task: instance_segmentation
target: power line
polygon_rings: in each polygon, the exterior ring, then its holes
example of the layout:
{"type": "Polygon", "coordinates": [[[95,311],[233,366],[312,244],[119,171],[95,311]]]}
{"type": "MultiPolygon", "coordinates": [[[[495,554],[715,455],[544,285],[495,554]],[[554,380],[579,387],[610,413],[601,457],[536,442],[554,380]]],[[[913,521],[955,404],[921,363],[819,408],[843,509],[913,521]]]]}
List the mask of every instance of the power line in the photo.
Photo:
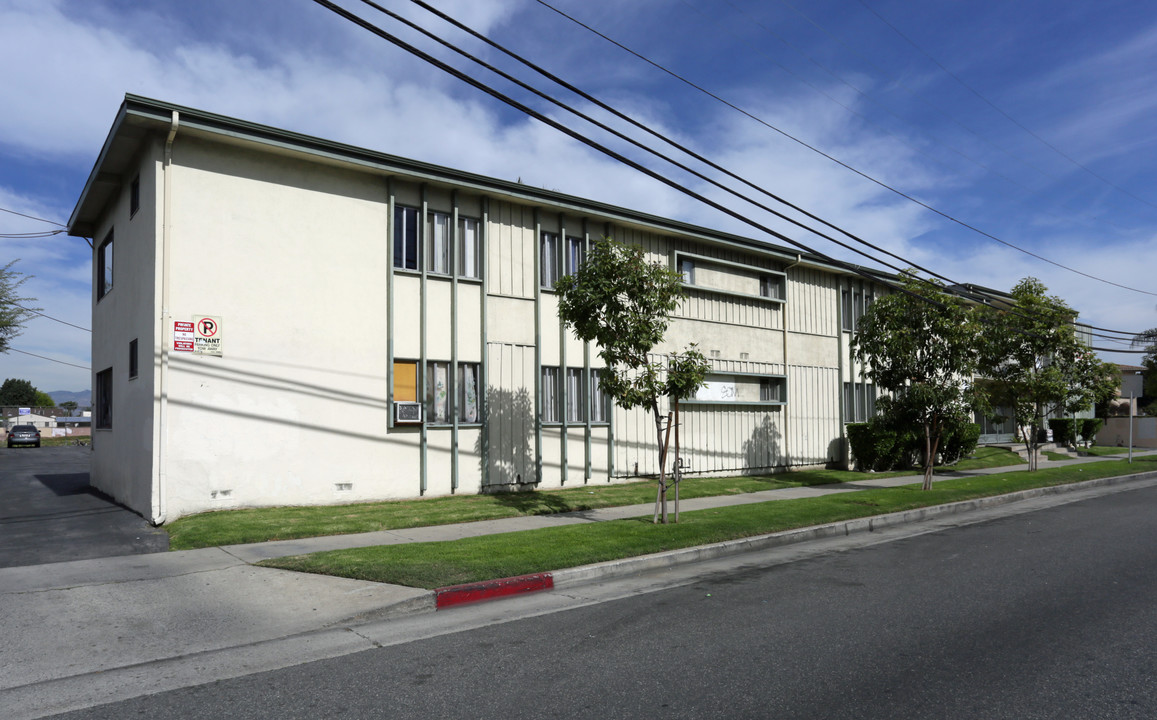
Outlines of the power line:
{"type": "Polygon", "coordinates": [[[65,230],[55,230],[51,231],[34,232],[22,233],[0,233],[0,238],[9,239],[30,239],[51,237],[66,232],[65,230]]]}
{"type": "Polygon", "coordinates": [[[866,173],[775,126],[750,112],[732,103],[619,42],[542,0],[535,0],[540,4],[661,71],[772,130],[883,188],[924,208],[958,225],[1001,244],[1054,266],[1096,281],[1146,295],[1157,296],[1155,292],[1146,291],[1092,275],[1067,266],[1015,245],[932,206],[866,173]]]}
{"type": "MultiPolygon", "coordinates": [[[[475,78],[435,58],[364,19],[326,0],[314,0],[320,5],[468,84],[583,143],[697,200],[812,254],[825,259],[847,271],[890,286],[900,292],[910,292],[895,285],[892,279],[882,277],[878,272],[848,264],[824,255],[733,210],[721,205],[626,157],[582,134],[547,117],[475,78]]],[[[430,32],[367,0],[362,1],[367,4],[431,38],[505,78],[564,108],[569,108],[539,91],[461,50],[430,32]]],[[[595,123],[620,137],[625,137],[600,124],[595,123]]],[[[583,114],[570,110],[594,123],[583,114]]],[[[654,154],[664,157],[652,149],[646,148],[654,154]]]]}
{"type": "MultiPolygon", "coordinates": [[[[983,300],[983,296],[967,291],[965,287],[942,275],[877,246],[778,196],[706,158],[665,135],[630,117],[450,16],[420,0],[410,0],[415,4],[514,59],[550,80],[701,162],[839,232],[856,241],[943,281],[950,286],[949,291],[973,300],[983,300]]],[[[604,130],[724,190],[733,195],[834,243],[877,262],[882,262],[857,248],[851,248],[842,242],[736,192],[659,152],[595,120],[587,115],[494,67],[428,30],[382,7],[371,0],[362,0],[363,3],[423,34],[464,57],[604,130]]],[[[903,274],[908,272],[888,263],[881,263],[903,274]]],[[[1090,332],[1092,336],[1112,340],[1117,338],[1090,332]]]]}
{"type": "Polygon", "coordinates": [[[45,318],[86,332],[92,332],[90,329],[68,322],[46,314],[37,310],[21,306],[15,303],[7,303],[10,305],[19,309],[45,318]]]}
{"type": "Polygon", "coordinates": [[[20,350],[15,348],[9,347],[8,350],[52,362],[77,368],[89,371],[89,367],[77,365],[45,356],[20,350]]]}
{"type": "Polygon", "coordinates": [[[1157,208],[1155,204],[1141,198],[1100,175],[1075,159],[1021,123],[978,91],[965,82],[926,51],[869,5],[863,0],[858,0],[864,7],[897,34],[959,84],[1019,128],[1072,164],[1108,186],[1137,201],[1150,207],[1157,208]]]}
{"type": "Polygon", "coordinates": [[[67,228],[67,226],[61,223],[54,221],[22,213],[12,210],[6,208],[0,207],[0,211],[8,213],[29,219],[56,225],[62,228],[67,228]]]}

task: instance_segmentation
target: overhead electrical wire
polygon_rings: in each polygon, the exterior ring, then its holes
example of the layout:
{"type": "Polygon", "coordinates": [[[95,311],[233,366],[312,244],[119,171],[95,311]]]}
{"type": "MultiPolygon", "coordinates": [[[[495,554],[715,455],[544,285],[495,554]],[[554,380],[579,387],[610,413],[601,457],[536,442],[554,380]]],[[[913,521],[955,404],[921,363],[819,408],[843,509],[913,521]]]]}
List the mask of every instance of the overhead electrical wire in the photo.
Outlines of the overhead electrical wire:
{"type": "MultiPolygon", "coordinates": [[[[943,281],[951,287],[950,291],[976,301],[984,302],[984,296],[965,291],[959,283],[867,241],[784,199],[719,165],[674,140],[625,114],[452,17],[421,0],[409,0],[413,3],[514,59],[550,80],[701,162],[790,207],[856,241],[943,281]]],[[[422,33],[454,51],[564,109],[658,157],[663,159],[740,198],[772,213],[806,230],[848,249],[846,244],[735,192],[731,189],[620,133],[509,75],[496,69],[429,31],[385,9],[371,0],[360,0],[364,3],[422,33]]],[[[1121,341],[1113,336],[1090,333],[1094,336],[1116,341],[1121,341]]],[[[848,248],[877,262],[878,260],[855,248],[848,248]]],[[[1107,331],[1132,337],[1132,333],[1120,331],[1107,331]]],[[[899,270],[896,266],[884,263],[893,269],[899,270]]]]}
{"type": "Polygon", "coordinates": [[[791,140],[883,188],[975,233],[1044,262],[1095,281],[1146,295],[1157,296],[1157,292],[1146,291],[1092,275],[1057,262],[1004,240],[965,221],[959,219],[854,167],[847,163],[796,137],[667,68],[542,0],[536,2],[672,77],[791,140]]]}
{"type": "Polygon", "coordinates": [[[60,364],[82,369],[87,371],[91,369],[90,367],[77,365],[73,363],[66,362],[49,357],[9,347],[8,350],[22,354],[53,362],[60,364]]]}
{"type": "MultiPolygon", "coordinates": [[[[894,286],[894,281],[870,269],[852,265],[830,257],[706,197],[580,133],[548,117],[498,90],[436,58],[355,14],[327,0],[314,0],[315,3],[325,8],[479,90],[634,169],[668,186],[797,248],[824,259],[845,271],[896,287],[898,291],[906,292],[903,288],[894,286]]],[[[435,39],[442,44],[459,51],[447,42],[367,0],[362,1],[435,39]]],[[[526,88],[522,83],[476,59],[475,61],[526,88]]],[[[541,92],[530,89],[540,96],[544,96],[541,92]]]]}
{"type": "Polygon", "coordinates": [[[955,81],[1009,121],[1070,163],[1106,185],[1143,204],[1156,209],[1157,205],[1138,196],[1095,172],[1054,145],[1017,120],[951,71],[863,0],[857,0],[860,4],[914,48],[926,57],[955,81]]]}
{"type": "Polygon", "coordinates": [[[3,212],[38,221],[56,225],[62,228],[67,228],[67,226],[61,223],[30,215],[5,208],[0,207],[0,212],[3,212]]]}
{"type": "Polygon", "coordinates": [[[46,314],[37,310],[21,306],[15,303],[7,303],[10,305],[26,312],[31,313],[62,324],[87,332],[92,332],[91,329],[80,326],[57,318],[46,314]]]}

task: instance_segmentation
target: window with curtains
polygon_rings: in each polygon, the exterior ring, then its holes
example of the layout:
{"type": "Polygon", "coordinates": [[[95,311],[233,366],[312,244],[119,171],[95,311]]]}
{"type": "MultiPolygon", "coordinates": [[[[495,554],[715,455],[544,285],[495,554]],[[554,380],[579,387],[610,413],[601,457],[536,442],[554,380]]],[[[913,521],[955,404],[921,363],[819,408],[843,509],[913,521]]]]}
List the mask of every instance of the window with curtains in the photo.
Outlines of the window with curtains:
{"type": "Polygon", "coordinates": [[[450,215],[440,212],[427,212],[427,221],[425,246],[426,258],[426,268],[428,272],[440,274],[449,274],[451,270],[449,262],[451,236],[450,215]]]}
{"type": "Polygon", "coordinates": [[[609,417],[610,399],[603,389],[602,382],[603,370],[591,370],[591,398],[590,415],[592,423],[604,423],[609,422],[609,417]]]}
{"type": "Polygon", "coordinates": [[[583,238],[570,236],[566,240],[565,274],[576,274],[585,260],[585,243],[583,238]]]}
{"type": "Polygon", "coordinates": [[[580,368],[567,368],[566,379],[566,422],[586,422],[586,396],[584,378],[584,370],[580,368]]]}
{"type": "Polygon", "coordinates": [[[559,250],[559,237],[556,233],[542,232],[540,242],[540,284],[543,289],[552,289],[559,278],[559,250]]]}
{"type": "Polygon", "coordinates": [[[541,420],[545,423],[554,423],[560,421],[560,388],[559,367],[544,366],[541,370],[541,420]]]}
{"type": "Polygon", "coordinates": [[[395,206],[393,235],[394,267],[399,269],[412,270],[418,270],[419,236],[419,212],[417,208],[398,205],[395,206]]]}
{"type": "Polygon", "coordinates": [[[458,220],[458,242],[457,272],[460,277],[475,278],[480,278],[479,257],[479,245],[480,241],[479,226],[479,221],[474,218],[460,216],[458,220]]]}
{"type": "Polygon", "coordinates": [[[480,367],[478,363],[459,363],[457,375],[458,420],[463,423],[474,423],[481,422],[481,415],[479,397],[479,391],[480,367]]]}
{"type": "Polygon", "coordinates": [[[426,384],[426,395],[427,405],[426,418],[428,424],[449,424],[452,420],[451,409],[450,370],[450,362],[432,361],[427,363],[426,384]]]}
{"type": "Polygon", "coordinates": [[[686,284],[695,284],[695,265],[693,261],[689,259],[680,259],[678,265],[678,270],[682,277],[682,282],[686,284]]]}

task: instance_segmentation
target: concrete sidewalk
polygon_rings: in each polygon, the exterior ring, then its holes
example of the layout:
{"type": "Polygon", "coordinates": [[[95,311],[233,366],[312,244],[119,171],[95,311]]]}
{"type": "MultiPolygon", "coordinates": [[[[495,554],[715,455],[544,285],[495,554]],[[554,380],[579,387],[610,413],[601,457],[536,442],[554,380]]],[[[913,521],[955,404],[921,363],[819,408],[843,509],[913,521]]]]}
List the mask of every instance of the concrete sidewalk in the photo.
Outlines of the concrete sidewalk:
{"type": "MultiPolygon", "coordinates": [[[[650,515],[654,507],[649,504],[547,516],[527,517],[411,529],[0,569],[0,618],[6,639],[0,657],[0,708],[63,679],[87,678],[92,682],[109,682],[107,672],[219,652],[410,613],[433,611],[435,604],[433,591],[254,567],[252,563],[265,559],[325,550],[413,542],[448,540],[481,535],[650,515]]],[[[743,495],[684,500],[680,511],[686,511],[910,484],[920,477],[876,478],[868,475],[854,483],[773,490],[743,495]]],[[[638,559],[605,564],[570,572],[572,582],[643,571],[656,560],[638,559]]],[[[702,548],[663,554],[660,563],[686,562],[704,557],[702,548]]],[[[738,552],[753,546],[750,540],[717,546],[712,552],[738,552]]],[[[1002,472],[1008,467],[940,476],[936,479],[1002,472]]],[[[1062,463],[1041,462],[1041,467],[1097,462],[1101,458],[1083,458],[1062,463]]],[[[808,538],[796,531],[772,540],[781,544],[808,538]]]]}

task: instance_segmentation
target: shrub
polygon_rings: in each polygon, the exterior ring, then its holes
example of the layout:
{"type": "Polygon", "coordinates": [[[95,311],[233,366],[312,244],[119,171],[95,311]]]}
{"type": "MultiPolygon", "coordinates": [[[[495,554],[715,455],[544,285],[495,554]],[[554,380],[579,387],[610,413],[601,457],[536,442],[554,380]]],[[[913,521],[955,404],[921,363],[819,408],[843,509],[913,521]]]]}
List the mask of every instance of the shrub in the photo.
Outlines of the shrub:
{"type": "Polygon", "coordinates": [[[1071,446],[1075,445],[1077,441],[1077,435],[1080,430],[1081,424],[1081,420],[1066,418],[1049,419],[1048,424],[1053,433],[1053,442],[1071,446]]]}
{"type": "Polygon", "coordinates": [[[939,449],[941,464],[947,465],[954,464],[961,459],[970,455],[975,451],[981,431],[980,425],[965,421],[946,424],[942,436],[939,449]]]}
{"type": "Polygon", "coordinates": [[[1086,418],[1081,420],[1081,434],[1087,444],[1092,445],[1094,442],[1097,434],[1104,425],[1104,420],[1100,418],[1086,418]]]}
{"type": "Polygon", "coordinates": [[[867,423],[850,424],[846,427],[852,454],[857,468],[862,471],[885,471],[911,467],[915,456],[919,451],[921,439],[912,432],[895,428],[881,417],[871,418],[867,423]]]}

